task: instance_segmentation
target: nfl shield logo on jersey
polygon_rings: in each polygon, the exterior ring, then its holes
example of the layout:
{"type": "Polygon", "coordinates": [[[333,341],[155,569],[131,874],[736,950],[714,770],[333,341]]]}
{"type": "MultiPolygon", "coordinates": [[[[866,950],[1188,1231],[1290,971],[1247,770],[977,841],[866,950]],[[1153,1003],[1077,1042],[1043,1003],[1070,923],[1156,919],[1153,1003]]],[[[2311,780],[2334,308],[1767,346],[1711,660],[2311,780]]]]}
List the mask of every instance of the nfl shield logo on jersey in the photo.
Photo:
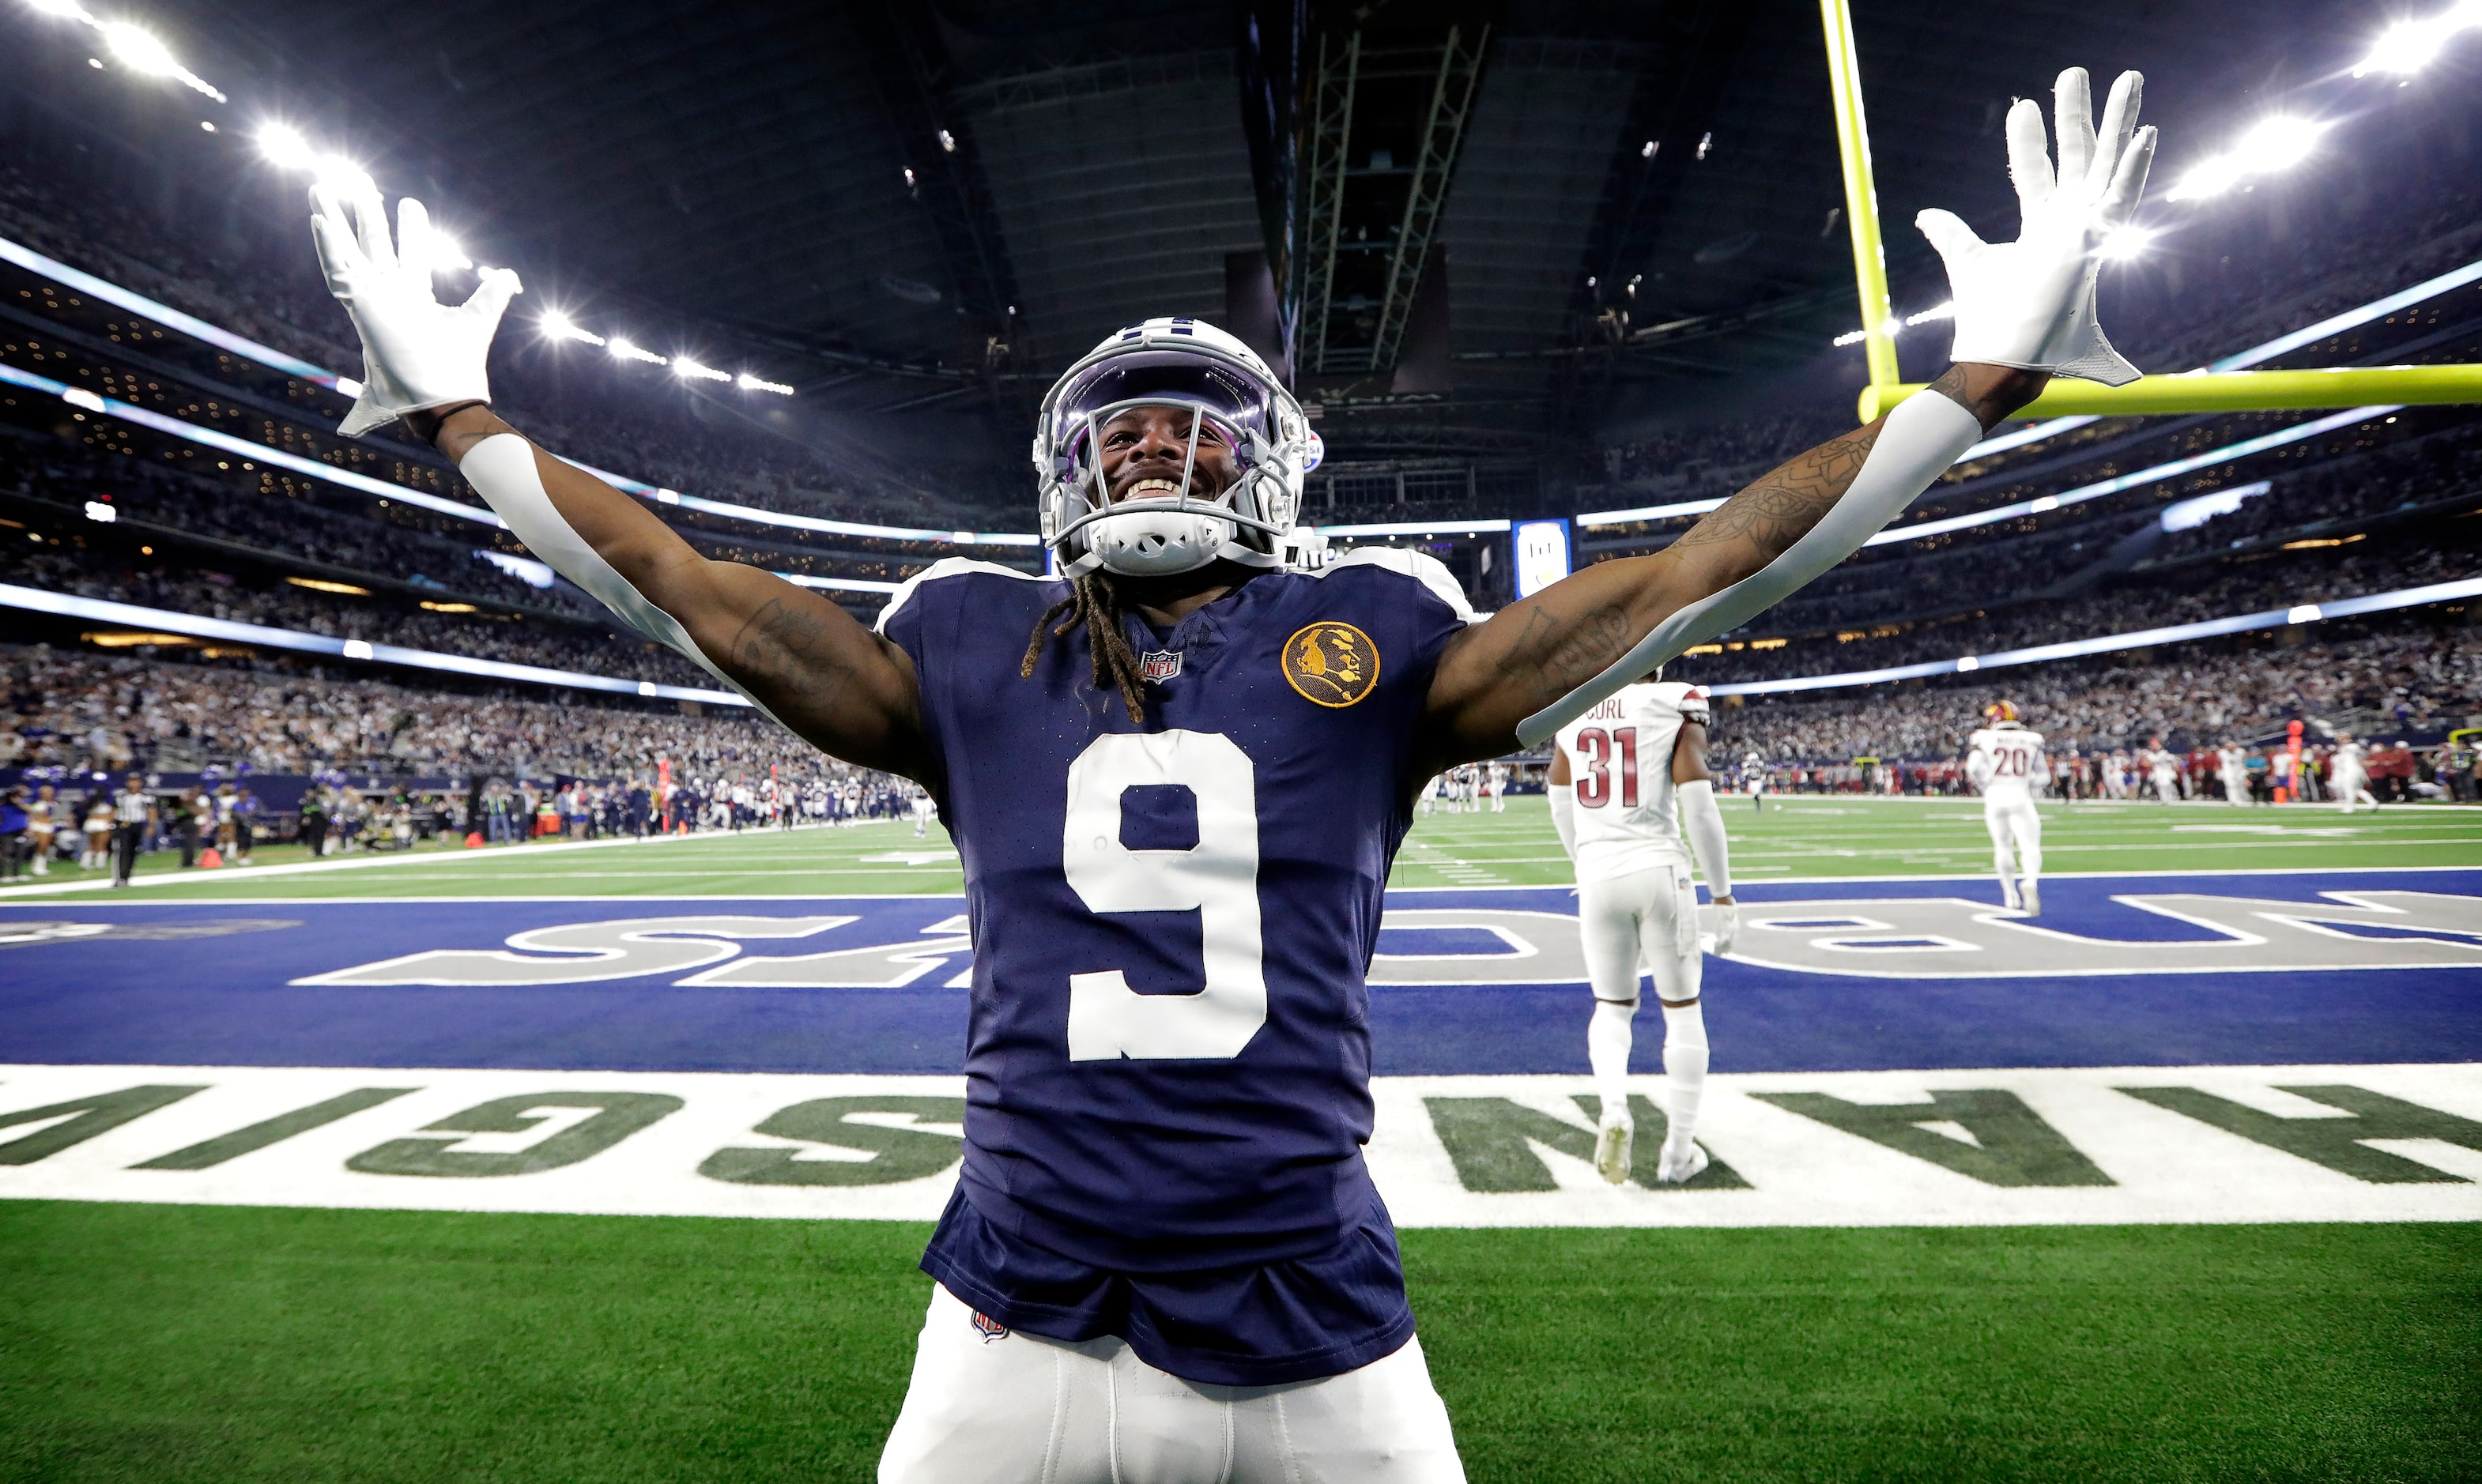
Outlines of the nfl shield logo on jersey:
{"type": "Polygon", "coordinates": [[[1141,654],[1142,674],[1145,681],[1158,683],[1177,677],[1181,673],[1183,651],[1146,651],[1141,654]]]}
{"type": "Polygon", "coordinates": [[[976,1330],[982,1334],[985,1343],[1008,1337],[1010,1329],[979,1311],[972,1313],[971,1321],[976,1330]]]}

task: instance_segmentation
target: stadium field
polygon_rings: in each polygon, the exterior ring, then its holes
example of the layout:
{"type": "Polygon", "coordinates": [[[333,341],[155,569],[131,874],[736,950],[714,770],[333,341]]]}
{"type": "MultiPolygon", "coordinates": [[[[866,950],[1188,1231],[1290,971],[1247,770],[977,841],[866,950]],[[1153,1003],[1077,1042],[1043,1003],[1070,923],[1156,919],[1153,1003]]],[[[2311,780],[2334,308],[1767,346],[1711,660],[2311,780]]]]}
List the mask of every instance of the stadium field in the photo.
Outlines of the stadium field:
{"type": "MultiPolygon", "coordinates": [[[[1746,900],[1743,947],[1707,969],[1716,1064],[1703,1133],[1719,1164],[1681,1191],[1594,1180],[1571,898],[1541,803],[1422,820],[1399,863],[1373,994],[1380,1114],[1371,1163],[1398,1216],[1424,1338],[1474,1479],[2460,1478],[2482,1445],[2482,815],[2133,805],[2048,806],[2049,909],[2038,931],[1994,912],[1972,804],[1802,796],[1728,812],[1746,900]]],[[[912,1266],[952,1174],[964,955],[951,846],[887,826],[515,848],[193,872],[110,893],[65,878],[0,899],[9,1016],[0,1051],[0,1460],[27,1479],[865,1478],[899,1399],[928,1282],[912,1266]]]]}
{"type": "MultiPolygon", "coordinates": [[[[311,863],[297,846],[261,847],[253,867],[180,872],[169,851],[143,860],[139,872],[147,898],[427,897],[520,895],[738,897],[959,892],[963,885],[955,852],[942,831],[916,841],[910,822],[874,822],[847,828],[703,834],[650,843],[540,844],[468,851],[445,846],[311,863]]],[[[2414,804],[2344,816],[2326,806],[2238,808],[2218,804],[2045,803],[2045,849],[2049,872],[2482,865],[2482,809],[2414,804]]],[[[1867,798],[1857,795],[1771,795],[1761,809],[1737,796],[1724,800],[1736,878],[1752,880],[1983,872],[1991,855],[1978,803],[1971,799],[1867,798]]],[[[1400,854],[1392,883],[1400,888],[1565,885],[1571,878],[1541,795],[1518,795],[1504,814],[1436,814],[1420,818],[1400,854]]],[[[0,901],[15,891],[92,884],[101,873],[57,869],[45,881],[0,889],[0,901]]]]}

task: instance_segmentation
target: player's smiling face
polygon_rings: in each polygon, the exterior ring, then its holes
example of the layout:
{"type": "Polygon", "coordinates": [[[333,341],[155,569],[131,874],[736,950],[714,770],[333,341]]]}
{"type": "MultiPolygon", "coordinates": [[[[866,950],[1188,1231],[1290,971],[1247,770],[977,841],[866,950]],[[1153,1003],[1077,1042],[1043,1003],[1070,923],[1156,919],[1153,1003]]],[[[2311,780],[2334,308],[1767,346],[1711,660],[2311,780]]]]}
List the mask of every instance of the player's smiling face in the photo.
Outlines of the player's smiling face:
{"type": "MultiPolygon", "coordinates": [[[[1188,407],[1153,405],[1128,408],[1111,417],[1099,430],[1101,466],[1107,490],[1114,505],[1130,499],[1172,498],[1179,491],[1195,414],[1188,407]]],[[[1195,468],[1189,481],[1193,496],[1213,500],[1237,480],[1240,471],[1232,448],[1211,419],[1198,427],[1195,468]]]]}

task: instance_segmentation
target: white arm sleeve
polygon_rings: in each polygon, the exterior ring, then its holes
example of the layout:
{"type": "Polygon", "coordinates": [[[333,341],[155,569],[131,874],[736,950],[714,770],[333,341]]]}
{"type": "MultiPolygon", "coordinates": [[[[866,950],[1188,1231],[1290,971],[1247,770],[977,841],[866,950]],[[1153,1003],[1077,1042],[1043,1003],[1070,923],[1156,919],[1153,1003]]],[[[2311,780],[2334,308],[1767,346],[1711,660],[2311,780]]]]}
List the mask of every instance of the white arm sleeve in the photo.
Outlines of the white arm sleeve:
{"type": "Polygon", "coordinates": [[[1992,775],[1992,760],[1990,754],[1976,747],[1967,757],[1965,767],[1966,775],[1977,791],[1985,790],[1992,775]]]}
{"type": "Polygon", "coordinates": [[[592,594],[634,630],[671,647],[737,691],[742,689],[708,660],[678,622],[642,594],[590,545],[557,510],[541,482],[532,444],[516,434],[501,433],[484,439],[468,451],[459,465],[461,472],[524,545],[556,571],[592,594]]]}
{"type": "Polygon", "coordinates": [[[1684,829],[1712,898],[1732,896],[1726,829],[1710,780],[1701,779],[1678,785],[1676,789],[1684,829]]]}
{"type": "Polygon", "coordinates": [[[1552,821],[1564,852],[1573,861],[1575,855],[1573,785],[1546,784],[1552,821]]]}
{"type": "Polygon", "coordinates": [[[1809,533],[1761,569],[1719,592],[1674,612],[1601,673],[1519,724],[1516,733],[1522,745],[1536,744],[1616,691],[1694,645],[1740,626],[1842,561],[1889,522],[1983,435],[1977,418],[1942,394],[1926,392],[1910,397],[1888,415],[1876,441],[1846,492],[1809,533]]]}

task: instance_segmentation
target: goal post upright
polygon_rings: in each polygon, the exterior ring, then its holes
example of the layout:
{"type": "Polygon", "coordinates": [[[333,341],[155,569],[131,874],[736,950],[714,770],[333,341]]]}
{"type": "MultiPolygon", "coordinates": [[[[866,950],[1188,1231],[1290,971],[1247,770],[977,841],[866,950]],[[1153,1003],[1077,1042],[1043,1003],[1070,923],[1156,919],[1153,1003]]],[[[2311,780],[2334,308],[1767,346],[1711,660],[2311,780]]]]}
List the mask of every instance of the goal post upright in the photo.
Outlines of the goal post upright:
{"type": "MultiPolygon", "coordinates": [[[[2243,410],[2319,409],[2482,403],[2482,364],[2461,364],[2263,371],[2200,372],[2149,376],[2121,388],[2058,378],[2018,416],[2030,420],[2065,415],[2128,416],[2243,410]]],[[[1866,423],[1925,387],[1901,381],[1892,328],[1892,313],[1849,0],[1819,0],[1869,378],[1859,399],[1858,415],[1866,423]]]]}

